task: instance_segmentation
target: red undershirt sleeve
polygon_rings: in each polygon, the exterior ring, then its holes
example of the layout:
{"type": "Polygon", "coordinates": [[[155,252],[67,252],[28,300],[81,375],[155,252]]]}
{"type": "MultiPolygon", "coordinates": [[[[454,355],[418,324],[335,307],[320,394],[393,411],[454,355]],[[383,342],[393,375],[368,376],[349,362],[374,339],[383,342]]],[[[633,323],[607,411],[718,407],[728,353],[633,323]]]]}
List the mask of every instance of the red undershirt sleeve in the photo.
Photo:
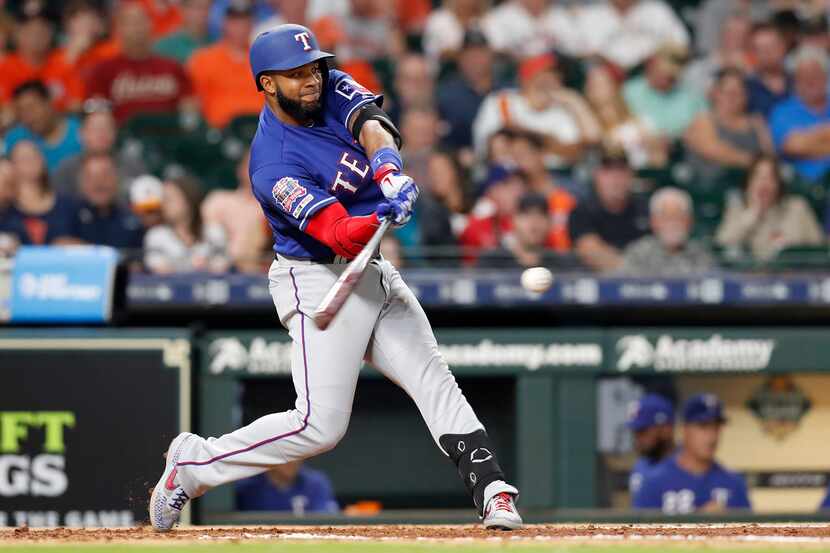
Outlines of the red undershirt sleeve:
{"type": "Polygon", "coordinates": [[[310,218],[305,228],[305,232],[329,247],[338,255],[351,259],[358,255],[362,249],[370,239],[379,225],[379,221],[375,213],[365,216],[350,216],[340,202],[335,202],[320,210],[310,218]]]}

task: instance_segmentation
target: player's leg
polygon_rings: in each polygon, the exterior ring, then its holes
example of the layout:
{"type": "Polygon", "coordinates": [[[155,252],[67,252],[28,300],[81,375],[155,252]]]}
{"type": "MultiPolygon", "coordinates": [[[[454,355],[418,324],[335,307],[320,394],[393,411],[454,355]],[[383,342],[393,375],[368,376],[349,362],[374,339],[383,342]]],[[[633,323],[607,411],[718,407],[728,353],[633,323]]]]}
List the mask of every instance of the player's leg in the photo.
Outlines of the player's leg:
{"type": "Polygon", "coordinates": [[[297,396],[294,409],[265,416],[240,429],[216,438],[205,439],[191,434],[174,440],[168,463],[171,481],[182,488],[187,499],[197,497],[213,487],[260,473],[275,465],[312,456],[333,448],[345,433],[350,415],[356,382],[371,333],[385,296],[381,286],[379,269],[372,267],[338,317],[326,331],[320,331],[306,314],[313,310],[345,267],[301,264],[289,266],[275,264],[269,274],[271,291],[281,320],[288,329],[292,339],[292,376],[297,396]]]}
{"type": "MultiPolygon", "coordinates": [[[[519,491],[505,483],[505,476],[499,464],[493,447],[483,427],[462,392],[440,353],[429,322],[417,299],[394,268],[389,263],[384,263],[384,281],[388,291],[387,303],[377,320],[367,356],[371,363],[413,398],[436,443],[452,459],[480,514],[484,514],[490,500],[503,492],[515,497],[519,491]]],[[[502,522],[501,526],[516,527],[522,525],[517,513],[513,519],[502,522]]]]}

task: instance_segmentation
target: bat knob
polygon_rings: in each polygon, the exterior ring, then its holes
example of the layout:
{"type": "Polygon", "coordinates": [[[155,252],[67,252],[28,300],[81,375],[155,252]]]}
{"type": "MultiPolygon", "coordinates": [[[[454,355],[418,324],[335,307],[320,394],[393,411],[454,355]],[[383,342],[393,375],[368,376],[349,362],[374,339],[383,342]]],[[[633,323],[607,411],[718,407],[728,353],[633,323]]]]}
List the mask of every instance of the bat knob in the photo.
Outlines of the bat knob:
{"type": "Polygon", "coordinates": [[[313,314],[312,319],[316,326],[321,330],[325,330],[330,324],[333,319],[333,315],[324,311],[318,311],[313,314]]]}

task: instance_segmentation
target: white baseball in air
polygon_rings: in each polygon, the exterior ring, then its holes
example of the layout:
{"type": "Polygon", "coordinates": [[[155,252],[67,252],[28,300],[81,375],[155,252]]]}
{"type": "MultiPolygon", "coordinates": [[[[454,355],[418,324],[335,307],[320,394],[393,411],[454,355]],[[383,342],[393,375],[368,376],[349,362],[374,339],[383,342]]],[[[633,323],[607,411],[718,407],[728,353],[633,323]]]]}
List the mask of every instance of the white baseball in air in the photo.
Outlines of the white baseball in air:
{"type": "Polygon", "coordinates": [[[521,283],[522,287],[531,292],[538,293],[543,293],[549,289],[553,283],[554,277],[551,271],[543,267],[533,267],[525,270],[521,276],[521,283]]]}

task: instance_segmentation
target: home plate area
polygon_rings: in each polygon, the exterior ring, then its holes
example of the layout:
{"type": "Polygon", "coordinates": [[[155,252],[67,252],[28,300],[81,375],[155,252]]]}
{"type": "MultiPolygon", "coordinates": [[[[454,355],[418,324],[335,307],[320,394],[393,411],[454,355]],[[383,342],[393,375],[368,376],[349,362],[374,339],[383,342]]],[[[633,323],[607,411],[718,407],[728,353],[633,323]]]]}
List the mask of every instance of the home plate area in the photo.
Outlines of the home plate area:
{"type": "Polygon", "coordinates": [[[733,524],[633,525],[557,524],[553,525],[529,525],[520,531],[506,532],[489,531],[474,525],[419,525],[248,527],[184,527],[165,534],[158,533],[147,527],[123,529],[73,529],[69,528],[39,529],[20,528],[0,530],[0,543],[22,545],[26,543],[155,542],[257,542],[273,540],[300,541],[316,540],[325,541],[434,541],[446,542],[493,541],[516,542],[525,540],[536,543],[545,541],[569,543],[587,541],[595,544],[628,542],[632,543],[662,541],[699,543],[723,542],[740,542],[760,544],[817,544],[830,546],[830,524],[733,524]]]}

